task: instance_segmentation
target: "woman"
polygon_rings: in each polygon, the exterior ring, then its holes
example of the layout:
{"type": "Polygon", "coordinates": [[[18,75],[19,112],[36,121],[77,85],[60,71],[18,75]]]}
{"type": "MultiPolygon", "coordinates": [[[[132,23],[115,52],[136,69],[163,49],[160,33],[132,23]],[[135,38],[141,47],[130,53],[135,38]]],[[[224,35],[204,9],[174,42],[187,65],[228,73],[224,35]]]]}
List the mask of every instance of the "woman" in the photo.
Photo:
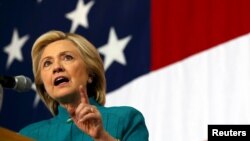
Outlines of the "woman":
{"type": "Polygon", "coordinates": [[[95,47],[86,39],[79,35],[71,33],[64,33],[60,31],[50,31],[39,37],[34,44],[32,50],[32,56],[33,70],[37,92],[48,108],[54,117],[50,119],[34,123],[22,129],[19,133],[37,140],[52,141],[68,141],[72,140],[77,141],[85,141],[89,140],[102,141],[114,141],[118,140],[131,141],[139,141],[148,140],[148,131],[146,127],[143,115],[138,111],[131,107],[111,107],[107,108],[103,106],[105,102],[105,96],[106,84],[103,65],[99,54],[95,47]]]}

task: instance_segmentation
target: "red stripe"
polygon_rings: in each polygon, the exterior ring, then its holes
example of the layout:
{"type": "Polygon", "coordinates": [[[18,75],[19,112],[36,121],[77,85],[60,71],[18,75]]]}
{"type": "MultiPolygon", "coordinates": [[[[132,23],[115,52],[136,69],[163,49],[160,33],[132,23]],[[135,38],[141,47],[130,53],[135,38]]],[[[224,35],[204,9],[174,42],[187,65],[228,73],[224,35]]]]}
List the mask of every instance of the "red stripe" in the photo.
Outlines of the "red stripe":
{"type": "Polygon", "coordinates": [[[226,41],[247,33],[250,31],[250,0],[151,0],[151,7],[152,13],[151,18],[152,48],[151,52],[152,64],[151,70],[155,70],[159,68],[183,59],[191,55],[199,52],[226,41]]]}

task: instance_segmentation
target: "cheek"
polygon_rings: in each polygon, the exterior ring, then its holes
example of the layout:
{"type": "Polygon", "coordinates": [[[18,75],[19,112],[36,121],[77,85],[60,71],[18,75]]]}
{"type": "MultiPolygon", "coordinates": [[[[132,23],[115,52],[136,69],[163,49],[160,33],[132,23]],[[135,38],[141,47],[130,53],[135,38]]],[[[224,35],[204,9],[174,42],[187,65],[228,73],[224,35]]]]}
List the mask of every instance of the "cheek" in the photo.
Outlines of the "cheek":
{"type": "MultiPolygon", "coordinates": [[[[79,69],[79,68],[78,66],[78,69],[76,69],[72,71],[72,75],[74,75],[75,81],[76,81],[81,84],[85,85],[86,83],[88,78],[88,74],[85,68],[79,69]]],[[[80,66],[81,68],[83,65],[80,66]]]]}
{"type": "Polygon", "coordinates": [[[50,86],[51,80],[50,82],[51,76],[49,76],[49,74],[45,72],[41,72],[41,80],[45,87],[46,88],[48,88],[49,84],[50,86]]]}

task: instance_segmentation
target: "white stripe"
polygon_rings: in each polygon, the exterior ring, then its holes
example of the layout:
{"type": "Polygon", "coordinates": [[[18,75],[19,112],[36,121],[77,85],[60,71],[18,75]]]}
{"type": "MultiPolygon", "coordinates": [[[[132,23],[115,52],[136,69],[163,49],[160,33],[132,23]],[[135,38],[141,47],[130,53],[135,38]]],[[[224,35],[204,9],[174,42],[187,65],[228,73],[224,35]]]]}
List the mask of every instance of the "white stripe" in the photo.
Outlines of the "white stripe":
{"type": "Polygon", "coordinates": [[[250,38],[250,34],[248,34],[212,48],[190,57],[182,61],[166,67],[160,70],[152,72],[137,79],[119,89],[108,94],[106,106],[125,105],[129,105],[138,109],[144,114],[150,134],[150,141],[158,141],[162,140],[175,141],[199,141],[207,139],[207,124],[250,124],[250,38]]]}

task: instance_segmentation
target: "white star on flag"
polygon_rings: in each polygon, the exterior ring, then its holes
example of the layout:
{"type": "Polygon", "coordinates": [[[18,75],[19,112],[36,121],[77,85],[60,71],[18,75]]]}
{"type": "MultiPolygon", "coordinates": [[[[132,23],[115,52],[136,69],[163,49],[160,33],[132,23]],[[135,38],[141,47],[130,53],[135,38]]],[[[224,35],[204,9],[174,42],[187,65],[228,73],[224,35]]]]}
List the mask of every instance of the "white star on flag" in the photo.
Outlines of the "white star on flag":
{"type": "Polygon", "coordinates": [[[16,59],[21,62],[23,59],[22,53],[21,50],[26,41],[30,38],[29,37],[28,35],[22,36],[24,37],[19,38],[18,33],[19,32],[15,29],[14,29],[11,42],[8,46],[4,47],[4,52],[8,54],[8,60],[6,66],[7,70],[8,69],[14,60],[15,59],[16,59]]]}
{"type": "Polygon", "coordinates": [[[79,0],[78,2],[75,10],[67,14],[66,13],[66,18],[70,19],[71,21],[72,19],[72,25],[70,31],[71,32],[75,32],[78,26],[80,25],[86,28],[88,28],[88,23],[87,16],[91,7],[93,6],[94,2],[92,1],[89,2],[85,5],[83,1],[84,0],[79,0]]]}
{"type": "Polygon", "coordinates": [[[128,36],[119,40],[116,35],[114,28],[111,28],[109,35],[108,43],[105,45],[98,48],[98,51],[105,56],[104,63],[104,67],[106,71],[110,65],[115,61],[123,65],[126,65],[126,61],[125,57],[124,52],[123,52],[131,38],[132,38],[132,36],[128,36]]]}

